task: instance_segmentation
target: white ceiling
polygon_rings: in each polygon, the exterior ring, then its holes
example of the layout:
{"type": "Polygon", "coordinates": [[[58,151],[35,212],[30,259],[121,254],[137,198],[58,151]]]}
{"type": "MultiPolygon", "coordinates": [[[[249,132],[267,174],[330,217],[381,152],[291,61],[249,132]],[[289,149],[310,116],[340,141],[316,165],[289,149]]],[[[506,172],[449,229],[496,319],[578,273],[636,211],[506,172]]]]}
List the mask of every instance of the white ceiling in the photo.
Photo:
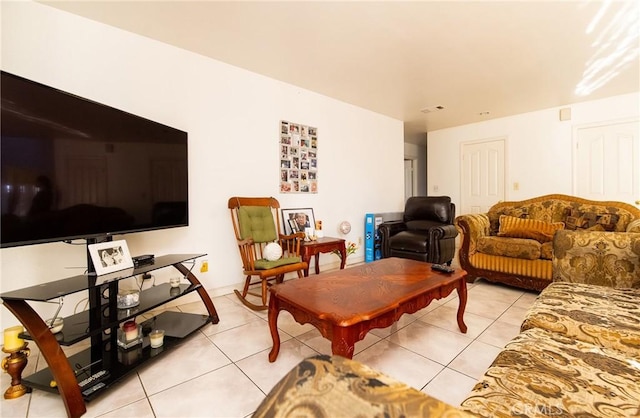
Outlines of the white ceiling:
{"type": "Polygon", "coordinates": [[[640,91],[640,69],[638,55],[638,32],[640,28],[637,2],[613,2],[593,31],[587,35],[587,28],[602,6],[603,1],[450,1],[410,2],[388,1],[297,2],[142,1],[41,1],[57,8],[136,33],[405,121],[405,141],[424,144],[425,132],[473,122],[626,93],[640,91]],[[594,45],[599,36],[605,40],[622,27],[622,35],[636,35],[624,53],[636,52],[629,63],[621,65],[623,56],[615,57],[609,63],[619,66],[618,73],[605,84],[588,95],[576,95],[575,90],[582,79],[588,62],[625,46],[620,35],[609,47],[594,45]],[[610,25],[615,12],[621,11],[630,28],[618,22],[610,25]],[[420,109],[438,105],[445,109],[425,115],[420,109]]]}

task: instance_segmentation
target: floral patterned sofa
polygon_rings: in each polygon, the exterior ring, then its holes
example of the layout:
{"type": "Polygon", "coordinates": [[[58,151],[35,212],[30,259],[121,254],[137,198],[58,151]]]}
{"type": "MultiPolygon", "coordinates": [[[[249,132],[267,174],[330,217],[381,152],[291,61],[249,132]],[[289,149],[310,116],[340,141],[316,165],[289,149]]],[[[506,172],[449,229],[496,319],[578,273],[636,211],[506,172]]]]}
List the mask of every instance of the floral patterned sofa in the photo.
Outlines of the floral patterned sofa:
{"type": "Polygon", "coordinates": [[[321,355],[302,361],[274,387],[256,411],[254,417],[550,417],[621,417],[640,416],[640,233],[585,231],[559,231],[554,236],[553,283],[544,289],[529,310],[521,328],[521,333],[506,345],[460,406],[449,405],[355,361],[333,356],[321,355]]]}
{"type": "Polygon", "coordinates": [[[495,205],[485,214],[468,214],[457,217],[454,223],[461,234],[461,243],[458,255],[461,267],[469,273],[468,282],[480,278],[526,289],[543,290],[552,280],[552,241],[554,233],[558,230],[577,230],[623,232],[640,232],[640,209],[622,202],[593,201],[560,194],[553,194],[522,201],[502,202],[495,205]]]}

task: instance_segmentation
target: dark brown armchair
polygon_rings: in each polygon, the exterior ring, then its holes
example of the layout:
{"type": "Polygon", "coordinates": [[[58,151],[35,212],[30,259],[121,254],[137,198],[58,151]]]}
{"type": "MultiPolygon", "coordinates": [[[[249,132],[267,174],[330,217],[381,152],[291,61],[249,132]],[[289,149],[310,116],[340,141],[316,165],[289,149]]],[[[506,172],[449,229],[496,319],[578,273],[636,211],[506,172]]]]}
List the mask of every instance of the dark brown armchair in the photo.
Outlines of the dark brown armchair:
{"type": "Polygon", "coordinates": [[[455,205],[448,196],[433,197],[421,196],[409,198],[406,202],[402,220],[385,222],[380,225],[378,231],[380,235],[383,258],[396,257],[441,264],[450,264],[455,254],[455,239],[458,233],[453,223],[455,216],[455,205]]]}

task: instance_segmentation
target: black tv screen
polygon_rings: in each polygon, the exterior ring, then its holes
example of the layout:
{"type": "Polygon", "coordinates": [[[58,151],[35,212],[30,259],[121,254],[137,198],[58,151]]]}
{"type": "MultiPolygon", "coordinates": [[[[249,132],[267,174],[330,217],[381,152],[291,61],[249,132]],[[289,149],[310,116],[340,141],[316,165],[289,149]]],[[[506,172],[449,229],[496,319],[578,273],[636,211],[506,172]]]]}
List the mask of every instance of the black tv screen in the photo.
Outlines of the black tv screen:
{"type": "Polygon", "coordinates": [[[188,186],[187,133],[183,131],[2,71],[0,80],[1,112],[0,174],[1,178],[1,247],[6,247],[105,236],[188,225],[188,186]]]}

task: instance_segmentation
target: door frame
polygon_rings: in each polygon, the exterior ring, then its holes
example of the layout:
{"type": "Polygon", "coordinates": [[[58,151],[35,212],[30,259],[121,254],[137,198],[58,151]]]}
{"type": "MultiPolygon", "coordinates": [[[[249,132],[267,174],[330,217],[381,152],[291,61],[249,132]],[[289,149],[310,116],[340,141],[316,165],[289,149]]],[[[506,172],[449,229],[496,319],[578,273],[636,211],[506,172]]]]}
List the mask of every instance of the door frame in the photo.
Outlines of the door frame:
{"type": "MultiPolygon", "coordinates": [[[[411,192],[411,196],[416,196],[417,194],[417,184],[418,180],[417,175],[417,169],[416,169],[418,162],[416,158],[408,157],[404,157],[404,162],[409,161],[411,162],[411,183],[412,181],[411,188],[412,188],[411,192]]],[[[406,189],[406,183],[405,185],[405,191],[406,189]]],[[[405,197],[405,202],[406,200],[406,195],[405,197]]]]}
{"type": "Polygon", "coordinates": [[[640,123],[640,118],[634,117],[626,118],[579,124],[572,126],[572,194],[577,197],[578,179],[578,131],[581,129],[588,129],[612,125],[630,123],[636,122],[640,123]]]}

